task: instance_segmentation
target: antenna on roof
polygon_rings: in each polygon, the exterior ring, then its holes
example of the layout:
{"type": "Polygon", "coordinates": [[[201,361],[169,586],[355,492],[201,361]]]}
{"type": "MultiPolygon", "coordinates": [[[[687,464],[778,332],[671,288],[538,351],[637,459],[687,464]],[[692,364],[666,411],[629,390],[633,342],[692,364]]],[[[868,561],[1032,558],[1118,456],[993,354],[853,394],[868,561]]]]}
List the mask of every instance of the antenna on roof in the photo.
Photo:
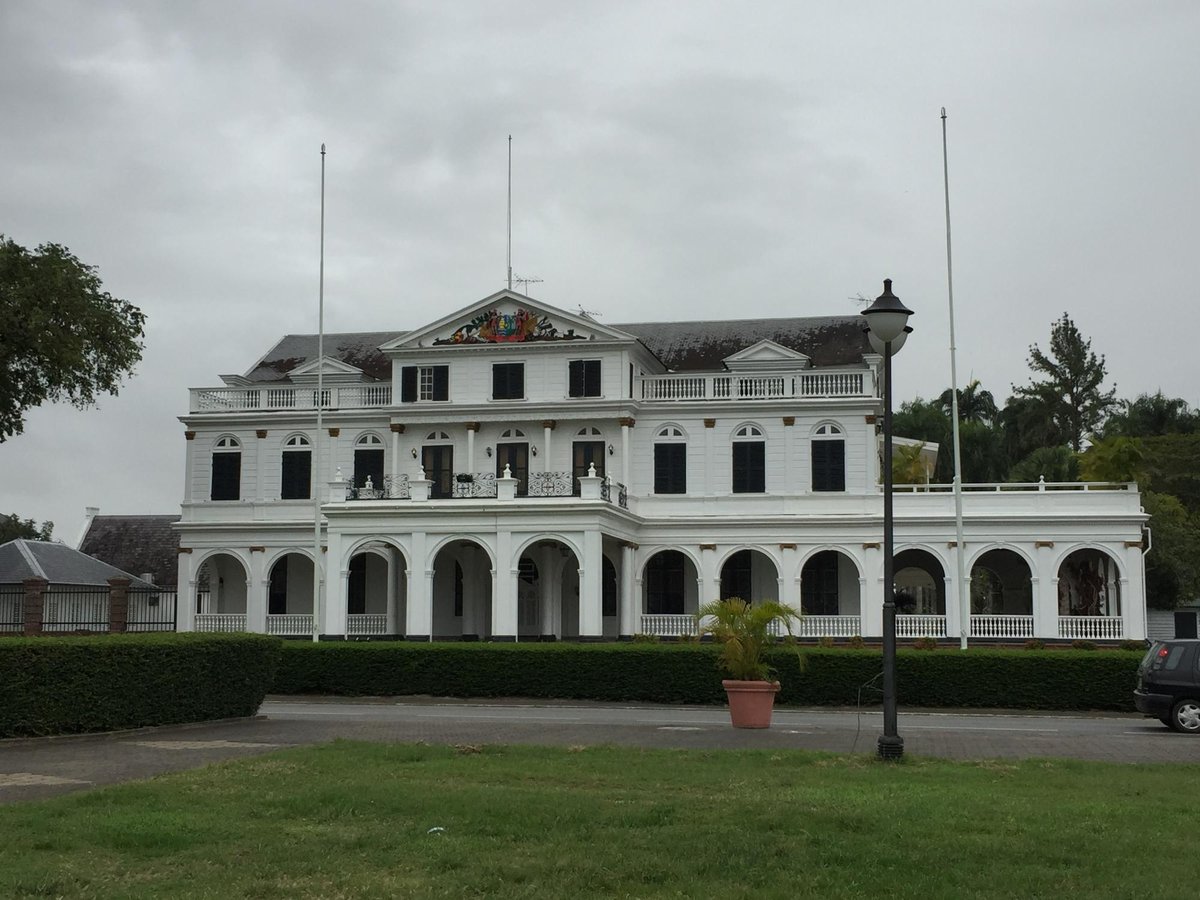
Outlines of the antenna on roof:
{"type": "Polygon", "coordinates": [[[511,261],[512,238],[512,139],[511,133],[508,137],[508,181],[507,204],[507,288],[511,291],[513,287],[513,273],[511,261]]]}
{"type": "Polygon", "coordinates": [[[521,286],[521,293],[528,295],[528,285],[534,283],[542,283],[544,279],[531,277],[522,278],[524,277],[512,276],[510,284],[510,290],[511,288],[511,283],[515,283],[521,286]]]}
{"type": "Polygon", "coordinates": [[[578,307],[578,314],[583,317],[594,319],[601,316],[602,312],[587,310],[580,304],[578,307]]]}

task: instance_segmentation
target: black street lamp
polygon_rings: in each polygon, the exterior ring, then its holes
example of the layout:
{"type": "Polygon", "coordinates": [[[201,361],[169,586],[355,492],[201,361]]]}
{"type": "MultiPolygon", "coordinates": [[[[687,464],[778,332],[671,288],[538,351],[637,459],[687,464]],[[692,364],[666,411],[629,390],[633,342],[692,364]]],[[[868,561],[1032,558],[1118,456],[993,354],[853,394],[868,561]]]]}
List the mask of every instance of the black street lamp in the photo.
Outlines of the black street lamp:
{"type": "Polygon", "coordinates": [[[892,458],[892,385],[891,356],[900,349],[910,329],[906,322],[912,314],[891,291],[892,279],[884,279],[884,292],[863,313],[867,319],[872,346],[884,356],[884,444],[882,464],[883,472],[884,534],[883,667],[883,695],[884,731],[878,740],[878,756],[884,760],[899,760],[903,755],[903,740],[897,732],[896,653],[896,616],[894,578],[894,532],[892,458]]]}

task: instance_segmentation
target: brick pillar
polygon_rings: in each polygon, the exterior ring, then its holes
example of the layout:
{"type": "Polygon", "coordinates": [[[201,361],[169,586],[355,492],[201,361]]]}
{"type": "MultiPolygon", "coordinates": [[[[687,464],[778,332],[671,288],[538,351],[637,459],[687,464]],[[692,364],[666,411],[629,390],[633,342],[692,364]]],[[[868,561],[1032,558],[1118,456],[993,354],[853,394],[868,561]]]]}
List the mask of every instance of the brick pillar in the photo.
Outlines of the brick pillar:
{"type": "Polygon", "coordinates": [[[48,584],[47,580],[39,578],[31,578],[23,580],[24,595],[23,602],[24,636],[36,636],[42,634],[44,606],[44,594],[48,584]]]}
{"type": "Polygon", "coordinates": [[[128,594],[131,579],[115,577],[108,579],[109,589],[109,633],[123,633],[127,630],[128,594]]]}

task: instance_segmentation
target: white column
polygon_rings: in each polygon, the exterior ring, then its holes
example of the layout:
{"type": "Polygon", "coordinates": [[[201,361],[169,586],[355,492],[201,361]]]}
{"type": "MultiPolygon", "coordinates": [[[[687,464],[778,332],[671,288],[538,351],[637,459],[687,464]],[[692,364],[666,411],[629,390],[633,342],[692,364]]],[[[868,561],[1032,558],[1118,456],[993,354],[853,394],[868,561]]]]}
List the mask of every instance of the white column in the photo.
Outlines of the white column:
{"type": "Polygon", "coordinates": [[[630,436],[630,427],[626,422],[622,422],[621,427],[621,435],[622,457],[621,461],[622,471],[622,481],[627,487],[631,487],[630,436]]]}
{"type": "Polygon", "coordinates": [[[265,571],[265,553],[261,550],[252,550],[250,554],[250,571],[247,583],[246,608],[246,631],[265,634],[268,608],[269,573],[265,571]]]}
{"type": "Polygon", "coordinates": [[[961,603],[956,576],[946,574],[944,578],[946,625],[947,638],[956,639],[960,638],[962,620],[961,603]]]}
{"type": "MultiPolygon", "coordinates": [[[[397,615],[396,564],[397,552],[390,547],[387,552],[386,618],[385,633],[389,635],[396,635],[397,615]]],[[[393,439],[397,436],[393,432],[393,439]]]]}
{"type": "MultiPolygon", "coordinates": [[[[193,498],[192,488],[193,484],[195,459],[195,431],[187,430],[185,434],[185,480],[183,494],[183,502],[190,502],[193,498]]],[[[181,585],[185,583],[182,579],[176,583],[181,585]]]]}
{"type": "Polygon", "coordinates": [[[405,632],[407,636],[413,637],[418,636],[428,638],[433,634],[433,560],[427,558],[427,541],[425,532],[414,532],[411,537],[410,554],[413,566],[409,572],[405,632]]]}
{"type": "Polygon", "coordinates": [[[475,442],[476,430],[471,427],[467,427],[467,443],[466,466],[464,471],[469,472],[475,472],[475,442]]]}
{"type": "Polygon", "coordinates": [[[720,598],[720,572],[717,566],[717,557],[715,545],[703,545],[701,549],[701,570],[698,580],[699,587],[697,600],[701,607],[706,603],[720,598]]]}
{"type": "Polygon", "coordinates": [[[177,556],[177,569],[176,626],[179,631],[193,631],[195,627],[195,620],[197,596],[196,580],[192,570],[192,560],[193,554],[180,552],[177,556]]]}
{"type": "Polygon", "coordinates": [[[347,603],[349,570],[341,568],[342,562],[342,541],[341,534],[330,529],[327,533],[323,569],[324,575],[323,588],[324,598],[321,634],[345,636],[347,629],[347,603]]]}
{"type": "Polygon", "coordinates": [[[493,584],[493,596],[492,633],[494,637],[515,638],[518,632],[517,586],[519,561],[512,558],[512,536],[510,531],[497,531],[495,549],[496,561],[493,584]]]}
{"type": "Polygon", "coordinates": [[[863,569],[866,574],[860,583],[861,622],[862,636],[881,637],[883,633],[883,600],[884,596],[883,573],[883,558],[882,543],[864,552],[863,569]]]}
{"type": "Polygon", "coordinates": [[[1032,588],[1033,600],[1034,632],[1035,637],[1045,639],[1058,639],[1058,574],[1054,566],[1054,551],[1052,546],[1040,546],[1035,548],[1036,569],[1034,573],[1032,588]]]}
{"type": "Polygon", "coordinates": [[[583,547],[584,559],[580,570],[579,631],[581,637],[601,637],[603,633],[602,584],[602,536],[599,530],[589,530],[583,533],[583,547]]]}
{"type": "Polygon", "coordinates": [[[552,436],[553,428],[548,424],[543,422],[543,456],[542,471],[552,471],[552,436]]]}
{"type": "Polygon", "coordinates": [[[635,579],[634,564],[634,546],[626,541],[622,546],[622,562],[620,586],[620,611],[619,634],[625,637],[631,636],[640,631],[640,614],[634,589],[635,579]]]}
{"type": "MultiPolygon", "coordinates": [[[[795,544],[787,546],[780,546],[780,561],[778,597],[780,603],[792,606],[798,610],[801,608],[801,598],[799,590],[800,573],[798,569],[798,554],[795,544]]],[[[786,430],[790,433],[790,428],[786,430]]]]}
{"type": "Polygon", "coordinates": [[[263,501],[265,496],[264,491],[264,456],[263,445],[268,432],[264,430],[256,430],[255,455],[255,499],[258,501],[263,501]]]}
{"type": "Polygon", "coordinates": [[[1121,579],[1120,588],[1120,611],[1123,618],[1124,639],[1140,640],[1146,638],[1146,613],[1144,567],[1144,556],[1140,545],[1126,548],[1125,565],[1130,577],[1121,579]]]}
{"type": "Polygon", "coordinates": [[[397,481],[400,473],[400,432],[394,423],[391,427],[391,460],[390,473],[392,477],[393,484],[397,481]]]}

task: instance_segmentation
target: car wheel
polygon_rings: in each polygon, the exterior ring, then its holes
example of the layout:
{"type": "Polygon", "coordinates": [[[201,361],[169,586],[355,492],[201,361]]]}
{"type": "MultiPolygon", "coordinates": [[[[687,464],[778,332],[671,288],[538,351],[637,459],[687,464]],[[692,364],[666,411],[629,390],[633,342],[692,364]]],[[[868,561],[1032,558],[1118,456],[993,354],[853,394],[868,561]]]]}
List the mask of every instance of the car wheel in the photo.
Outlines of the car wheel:
{"type": "Polygon", "coordinates": [[[1200,703],[1190,699],[1185,699],[1177,702],[1172,709],[1170,720],[1170,725],[1175,731],[1190,734],[1200,734],[1200,703]]]}

